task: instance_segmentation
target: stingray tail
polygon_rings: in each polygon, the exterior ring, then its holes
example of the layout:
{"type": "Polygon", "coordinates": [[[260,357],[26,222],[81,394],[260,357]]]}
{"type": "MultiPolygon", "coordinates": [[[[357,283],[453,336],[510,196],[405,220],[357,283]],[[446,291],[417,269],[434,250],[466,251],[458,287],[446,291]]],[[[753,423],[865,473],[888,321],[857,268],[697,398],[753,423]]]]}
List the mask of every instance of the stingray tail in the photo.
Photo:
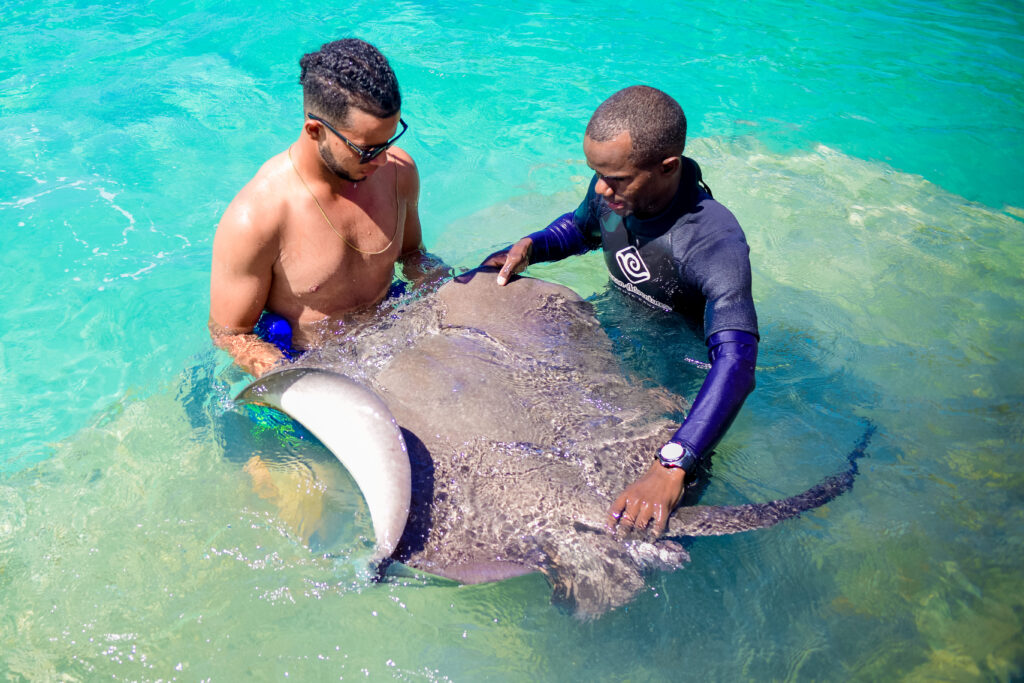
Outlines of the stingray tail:
{"type": "Polygon", "coordinates": [[[847,458],[849,465],[845,471],[829,477],[802,493],[792,497],[764,503],[756,503],[733,506],[694,506],[678,508],[670,519],[666,537],[724,535],[769,527],[782,521],[797,517],[806,511],[821,507],[851,489],[858,470],[858,459],[864,455],[876,428],[870,421],[864,433],[847,458]]]}

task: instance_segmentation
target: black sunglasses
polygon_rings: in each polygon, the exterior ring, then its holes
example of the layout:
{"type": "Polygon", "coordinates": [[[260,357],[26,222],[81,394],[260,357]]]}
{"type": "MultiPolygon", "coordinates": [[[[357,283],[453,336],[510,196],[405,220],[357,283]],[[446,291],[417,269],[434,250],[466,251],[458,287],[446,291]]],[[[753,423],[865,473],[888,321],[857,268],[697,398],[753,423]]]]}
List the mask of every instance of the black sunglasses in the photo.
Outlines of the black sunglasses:
{"type": "Polygon", "coordinates": [[[346,136],[336,130],[333,126],[323,119],[311,113],[307,113],[307,117],[312,120],[322,123],[329,130],[337,136],[349,146],[354,151],[360,156],[360,164],[365,164],[370,162],[393,145],[404,133],[408,127],[404,120],[400,118],[399,122],[402,128],[395,136],[385,143],[364,149],[350,141],[346,136]]]}

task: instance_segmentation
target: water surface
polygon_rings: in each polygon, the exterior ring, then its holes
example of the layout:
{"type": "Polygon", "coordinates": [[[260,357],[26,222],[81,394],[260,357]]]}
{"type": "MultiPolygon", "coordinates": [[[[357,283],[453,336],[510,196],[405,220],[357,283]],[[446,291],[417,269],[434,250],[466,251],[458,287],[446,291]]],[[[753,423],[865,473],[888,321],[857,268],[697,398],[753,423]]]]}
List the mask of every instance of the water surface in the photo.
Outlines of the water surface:
{"type": "MultiPolygon", "coordinates": [[[[1022,560],[1024,358],[1022,330],[1024,35],[1016,2],[762,3],[730,6],[545,2],[528,9],[456,2],[346,3],[95,4],[15,1],[0,15],[0,208],[6,287],[0,318],[0,669],[11,678],[224,679],[564,680],[1015,679],[1024,671],[1022,560]],[[455,266],[470,267],[492,250],[575,207],[589,179],[579,144],[588,115],[614,89],[643,81],[676,96],[689,114],[691,155],[748,234],[763,341],[756,390],[720,448],[704,503],[736,503],[790,495],[835,471],[869,419],[880,429],[853,491],[816,513],[759,533],[696,541],[686,570],[649,576],[648,589],[630,607],[581,624],[548,603],[549,589],[539,575],[470,588],[412,578],[373,584],[360,566],[368,520],[358,496],[335,494],[327,502],[346,550],[331,556],[304,546],[272,506],[255,494],[240,464],[253,452],[330,465],[321,447],[302,433],[232,421],[229,391],[242,380],[205,336],[212,230],[230,199],[264,161],[294,140],[302,120],[297,59],[327,39],[361,36],[381,46],[400,77],[410,131],[402,140],[421,168],[423,230],[429,247],[455,266]]],[[[700,344],[672,323],[622,306],[608,290],[601,257],[592,255],[531,270],[592,298],[623,359],[639,378],[692,397],[702,379],[700,344]]]]}

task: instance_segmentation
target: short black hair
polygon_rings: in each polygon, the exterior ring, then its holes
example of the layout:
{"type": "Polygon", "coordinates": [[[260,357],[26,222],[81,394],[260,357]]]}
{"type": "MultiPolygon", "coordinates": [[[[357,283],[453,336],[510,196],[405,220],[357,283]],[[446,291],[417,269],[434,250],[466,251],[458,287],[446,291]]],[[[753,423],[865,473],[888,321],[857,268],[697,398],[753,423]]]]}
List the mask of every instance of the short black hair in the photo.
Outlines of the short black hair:
{"type": "Polygon", "coordinates": [[[354,37],[325,43],[318,51],[304,55],[299,62],[301,69],[299,80],[303,87],[304,103],[307,111],[326,117],[341,125],[347,119],[349,107],[353,106],[378,118],[391,117],[401,109],[401,98],[397,79],[387,60],[373,45],[354,37]]]}
{"type": "Polygon", "coordinates": [[[683,155],[686,139],[686,118],[681,106],[669,95],[652,87],[637,84],[618,91],[603,102],[593,114],[586,128],[586,135],[595,141],[604,142],[612,139],[626,131],[630,133],[632,144],[631,160],[641,168],[656,164],[669,157],[683,155]]]}

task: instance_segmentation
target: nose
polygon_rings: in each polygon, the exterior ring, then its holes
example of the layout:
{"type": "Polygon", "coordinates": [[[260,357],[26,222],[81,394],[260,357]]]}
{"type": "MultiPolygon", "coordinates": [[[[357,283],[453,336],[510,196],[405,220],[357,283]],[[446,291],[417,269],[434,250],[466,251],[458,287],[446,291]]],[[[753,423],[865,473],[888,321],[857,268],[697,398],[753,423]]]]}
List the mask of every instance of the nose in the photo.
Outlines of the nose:
{"type": "Polygon", "coordinates": [[[386,152],[379,155],[373,159],[368,161],[364,164],[360,164],[360,167],[367,178],[368,177],[376,173],[383,165],[387,163],[387,155],[386,152]]]}
{"type": "Polygon", "coordinates": [[[599,177],[595,185],[595,192],[600,195],[606,197],[606,198],[612,196],[614,192],[610,186],[603,178],[599,177]]]}

